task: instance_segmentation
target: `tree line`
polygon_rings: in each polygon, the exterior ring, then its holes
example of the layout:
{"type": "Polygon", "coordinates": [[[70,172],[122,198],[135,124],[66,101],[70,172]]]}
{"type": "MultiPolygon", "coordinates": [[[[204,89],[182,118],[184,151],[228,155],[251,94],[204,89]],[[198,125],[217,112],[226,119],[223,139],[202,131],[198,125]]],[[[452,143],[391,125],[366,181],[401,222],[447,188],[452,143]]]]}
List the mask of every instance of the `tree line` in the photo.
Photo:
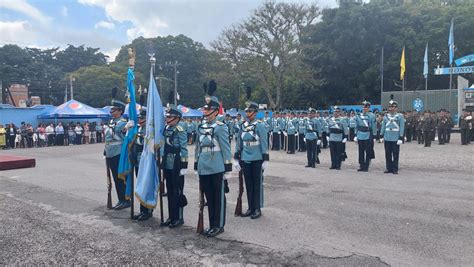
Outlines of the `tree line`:
{"type": "MultiPolygon", "coordinates": [[[[107,57],[97,48],[69,45],[64,51],[57,48],[50,49],[22,48],[15,45],[0,46],[0,78],[4,88],[13,83],[28,84],[31,94],[40,96],[44,103],[59,104],[63,102],[65,89],[70,85],[70,78],[74,77],[74,98],[93,106],[100,107],[110,104],[110,89],[117,86],[124,94],[128,57],[127,50],[130,46],[136,50],[136,87],[148,87],[148,77],[150,68],[149,53],[155,53],[156,61],[155,76],[164,104],[168,101],[174,89],[175,74],[181,104],[199,108],[204,97],[203,84],[211,79],[216,80],[218,87],[217,94],[227,107],[243,107],[248,87],[252,92],[251,99],[260,103],[267,103],[269,108],[305,108],[309,106],[325,107],[335,104],[356,104],[366,97],[376,104],[380,98],[381,76],[381,50],[384,49],[383,70],[385,91],[401,90],[400,71],[400,59],[402,48],[406,47],[406,90],[424,90],[423,61],[425,45],[429,42],[429,89],[449,88],[449,77],[433,76],[433,68],[440,66],[448,67],[448,38],[450,23],[454,18],[455,58],[474,53],[474,38],[472,32],[474,4],[469,1],[447,1],[431,0],[393,1],[373,0],[368,3],[360,1],[341,1],[339,8],[321,9],[316,5],[266,1],[245,19],[226,28],[209,48],[183,35],[148,38],[141,37],[122,47],[114,62],[107,63],[107,57]],[[173,63],[177,63],[176,74],[173,63]]],[[[462,75],[472,81],[472,74],[462,75]]]]}

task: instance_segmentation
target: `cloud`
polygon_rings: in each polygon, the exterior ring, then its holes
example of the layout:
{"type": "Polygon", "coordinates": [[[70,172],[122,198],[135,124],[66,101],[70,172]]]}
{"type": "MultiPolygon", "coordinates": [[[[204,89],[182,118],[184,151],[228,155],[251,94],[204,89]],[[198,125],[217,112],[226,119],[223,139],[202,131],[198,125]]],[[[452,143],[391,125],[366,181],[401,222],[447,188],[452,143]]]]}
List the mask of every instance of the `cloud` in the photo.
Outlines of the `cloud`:
{"type": "Polygon", "coordinates": [[[46,24],[50,22],[51,18],[43,14],[41,11],[29,4],[24,0],[1,0],[0,3],[0,8],[5,8],[7,9],[16,11],[26,15],[41,23],[46,24]]]}
{"type": "Polygon", "coordinates": [[[0,40],[0,44],[13,44],[11,43],[17,44],[21,46],[25,46],[28,45],[36,39],[37,35],[29,22],[25,21],[0,21],[0,33],[1,31],[0,40]]]}
{"type": "Polygon", "coordinates": [[[132,1],[121,1],[99,0],[77,0],[81,4],[91,6],[95,6],[103,8],[108,19],[114,21],[121,23],[126,22],[132,22],[132,27],[127,30],[127,36],[130,41],[140,36],[146,37],[146,38],[159,36],[163,29],[168,28],[168,24],[158,17],[156,11],[162,8],[158,2],[146,2],[146,5],[138,4],[132,1]]]}
{"type": "Polygon", "coordinates": [[[63,17],[67,17],[69,12],[68,13],[68,8],[66,6],[62,6],[61,10],[61,14],[63,17]]]}
{"type": "Polygon", "coordinates": [[[94,25],[95,30],[96,29],[101,28],[103,28],[111,30],[115,28],[115,24],[111,22],[105,21],[100,21],[94,25]]]}

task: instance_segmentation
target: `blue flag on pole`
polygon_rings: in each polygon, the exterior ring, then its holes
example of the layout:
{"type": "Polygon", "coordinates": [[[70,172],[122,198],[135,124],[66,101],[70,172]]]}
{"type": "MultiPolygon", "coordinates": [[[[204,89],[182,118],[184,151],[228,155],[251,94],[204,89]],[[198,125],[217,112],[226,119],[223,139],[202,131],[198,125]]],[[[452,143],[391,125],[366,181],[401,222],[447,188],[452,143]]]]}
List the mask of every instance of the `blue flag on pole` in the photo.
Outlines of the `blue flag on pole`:
{"type": "Polygon", "coordinates": [[[159,184],[158,173],[159,175],[159,168],[156,162],[156,152],[163,142],[163,130],[165,126],[164,112],[163,108],[156,84],[153,78],[153,68],[150,72],[150,79],[147,103],[147,113],[145,134],[143,151],[140,159],[139,170],[137,177],[137,181],[135,189],[135,195],[139,200],[142,205],[148,208],[155,208],[157,204],[157,200],[159,184]]]}
{"type": "Polygon", "coordinates": [[[424,67],[423,72],[424,78],[427,78],[428,74],[428,42],[426,45],[424,57],[424,67]]]}
{"type": "Polygon", "coordinates": [[[129,68],[127,75],[127,87],[129,94],[130,98],[130,102],[128,106],[129,110],[129,120],[135,121],[134,126],[127,130],[127,134],[122,145],[119,164],[119,178],[126,182],[126,186],[125,195],[125,199],[129,200],[131,195],[132,187],[132,177],[133,167],[130,161],[130,155],[129,146],[132,142],[137,132],[137,113],[136,106],[134,80],[135,78],[134,73],[132,68],[129,68]]]}
{"type": "Polygon", "coordinates": [[[454,19],[452,19],[451,22],[449,37],[448,43],[449,51],[449,65],[453,65],[452,64],[454,60],[454,40],[453,25],[454,19]]]}

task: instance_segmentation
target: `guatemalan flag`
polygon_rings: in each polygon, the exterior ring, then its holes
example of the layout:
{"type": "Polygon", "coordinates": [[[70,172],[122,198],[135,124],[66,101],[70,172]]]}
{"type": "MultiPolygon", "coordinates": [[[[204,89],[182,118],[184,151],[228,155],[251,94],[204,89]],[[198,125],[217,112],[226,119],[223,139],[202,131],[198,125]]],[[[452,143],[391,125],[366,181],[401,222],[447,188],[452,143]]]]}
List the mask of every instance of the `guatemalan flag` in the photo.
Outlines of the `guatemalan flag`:
{"type": "Polygon", "coordinates": [[[156,84],[153,78],[153,68],[150,71],[150,80],[148,93],[147,106],[146,131],[143,151],[140,159],[139,170],[137,177],[137,181],[135,189],[135,195],[139,200],[142,205],[148,208],[155,208],[157,204],[157,200],[159,184],[159,168],[156,163],[157,156],[156,152],[161,145],[164,144],[163,131],[165,125],[164,112],[163,108],[156,84]]]}

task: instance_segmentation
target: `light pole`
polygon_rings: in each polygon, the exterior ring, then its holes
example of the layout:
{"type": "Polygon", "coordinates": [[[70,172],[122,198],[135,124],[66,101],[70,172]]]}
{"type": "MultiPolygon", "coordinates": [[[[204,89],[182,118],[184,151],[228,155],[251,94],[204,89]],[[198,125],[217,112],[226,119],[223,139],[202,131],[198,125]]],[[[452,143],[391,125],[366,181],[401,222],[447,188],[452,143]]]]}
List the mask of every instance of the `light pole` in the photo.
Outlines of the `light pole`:
{"type": "Polygon", "coordinates": [[[178,61],[171,62],[165,62],[165,66],[169,66],[174,68],[174,105],[177,105],[177,76],[179,72],[177,70],[177,66],[182,64],[180,64],[178,61]]]}
{"type": "Polygon", "coordinates": [[[73,82],[75,82],[75,78],[71,75],[70,76],[70,92],[71,100],[73,100],[73,82]]]}

